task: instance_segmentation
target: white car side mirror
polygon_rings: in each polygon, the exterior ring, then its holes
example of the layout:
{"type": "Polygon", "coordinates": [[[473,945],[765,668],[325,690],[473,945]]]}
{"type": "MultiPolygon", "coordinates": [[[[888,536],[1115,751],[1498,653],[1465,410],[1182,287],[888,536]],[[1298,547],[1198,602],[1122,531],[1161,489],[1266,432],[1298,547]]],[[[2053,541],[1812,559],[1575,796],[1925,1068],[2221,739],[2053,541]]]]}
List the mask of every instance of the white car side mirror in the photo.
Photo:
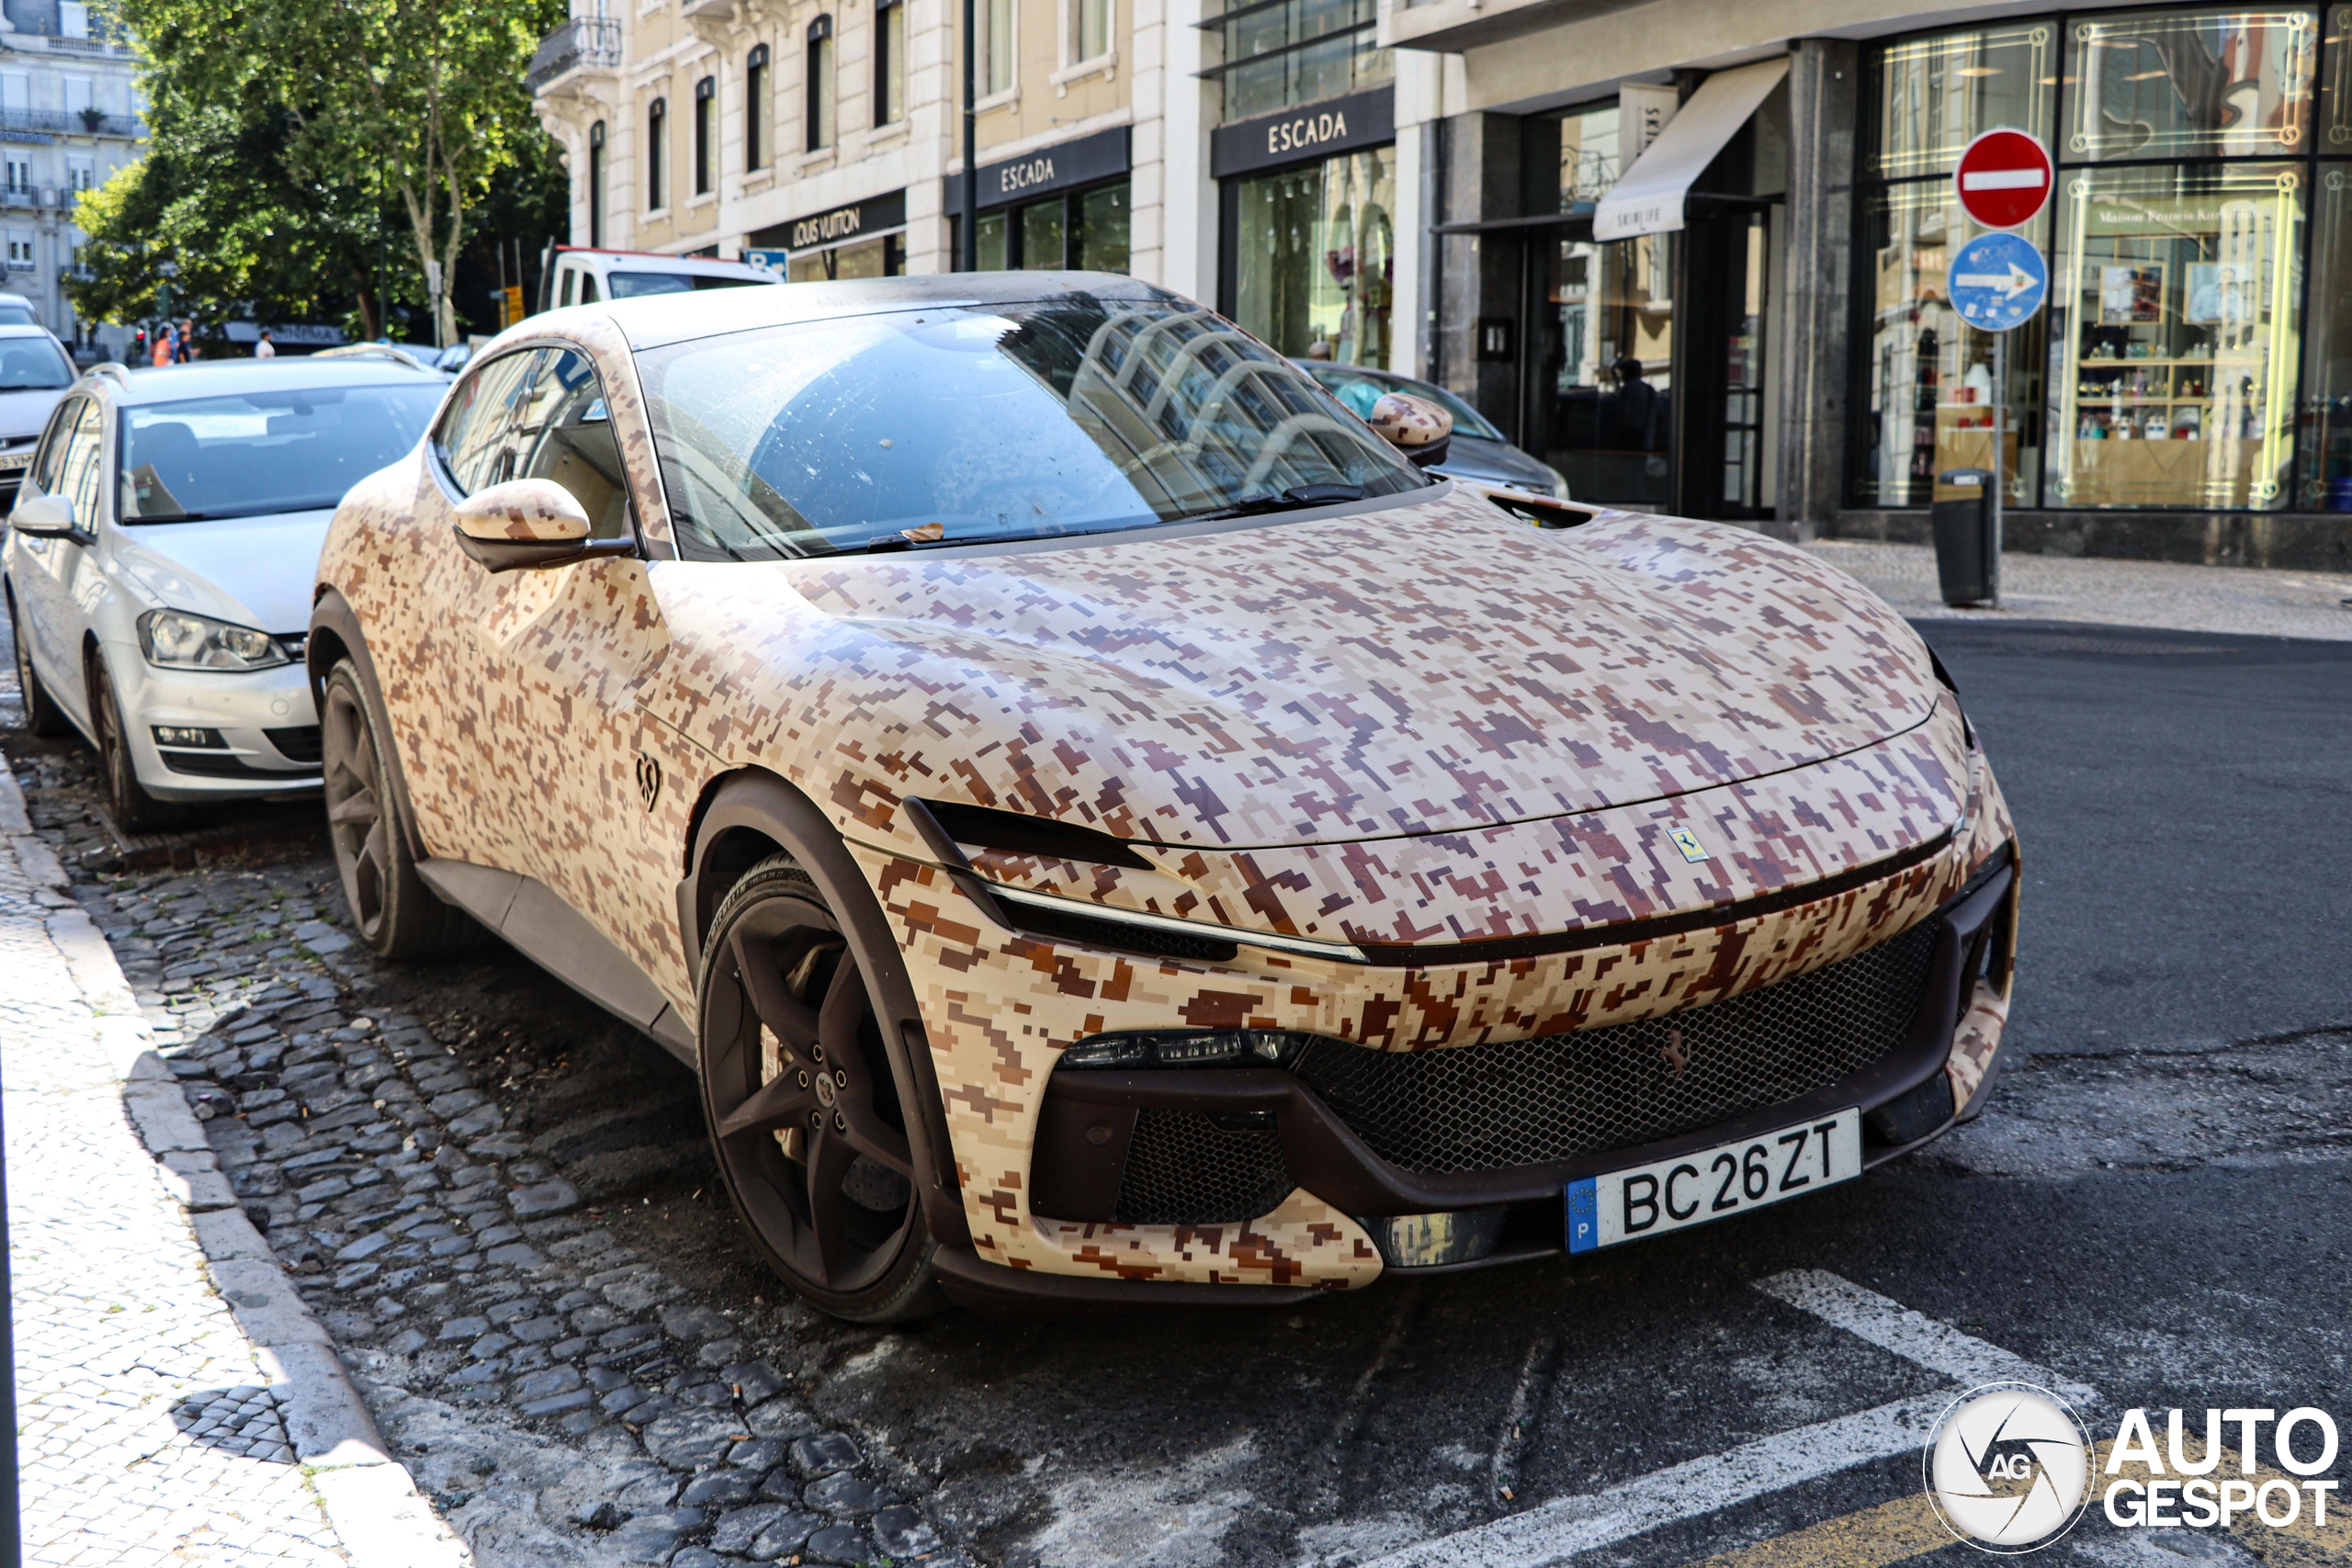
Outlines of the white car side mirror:
{"type": "Polygon", "coordinates": [[[491,486],[461,501],[454,510],[458,528],[469,538],[485,541],[547,544],[585,541],[591,531],[590,520],[577,500],[563,487],[547,479],[525,478],[491,486]]]}
{"type": "Polygon", "coordinates": [[[19,502],[9,517],[9,525],[17,531],[35,536],[73,536],[78,533],[71,498],[60,495],[40,495],[19,502]]]}

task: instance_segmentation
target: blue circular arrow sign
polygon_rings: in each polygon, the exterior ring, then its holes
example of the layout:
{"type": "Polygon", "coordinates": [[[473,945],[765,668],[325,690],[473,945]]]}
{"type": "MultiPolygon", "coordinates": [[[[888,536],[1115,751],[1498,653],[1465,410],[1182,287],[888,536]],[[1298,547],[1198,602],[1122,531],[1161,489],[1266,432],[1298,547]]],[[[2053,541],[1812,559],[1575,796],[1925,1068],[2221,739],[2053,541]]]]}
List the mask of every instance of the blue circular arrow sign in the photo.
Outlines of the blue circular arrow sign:
{"type": "Polygon", "coordinates": [[[1979,235],[1958,248],[1947,273],[1948,299],[1965,322],[1984,332],[2002,333],[2017,328],[2041,310],[2047,298],[2049,280],[2047,265],[2037,248],[2014,233],[1992,232],[1979,235]]]}

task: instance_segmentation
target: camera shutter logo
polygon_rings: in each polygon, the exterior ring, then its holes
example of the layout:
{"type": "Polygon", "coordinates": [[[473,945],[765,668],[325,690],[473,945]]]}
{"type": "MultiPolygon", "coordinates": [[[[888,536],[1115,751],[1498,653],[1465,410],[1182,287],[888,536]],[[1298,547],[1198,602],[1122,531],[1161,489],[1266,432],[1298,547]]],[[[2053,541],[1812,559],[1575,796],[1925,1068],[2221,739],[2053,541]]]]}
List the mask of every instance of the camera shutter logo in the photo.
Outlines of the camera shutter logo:
{"type": "Polygon", "coordinates": [[[2057,1541],[2081,1518],[2089,1497],[2090,1443],[2087,1432],[2072,1410],[2049,1391],[2024,1382],[2001,1382],[1969,1390],[1946,1409],[1929,1436],[1923,1461],[1928,1495],[1940,1519],[1964,1543],[1993,1553],[2014,1554],[2032,1551],[2057,1541]]]}

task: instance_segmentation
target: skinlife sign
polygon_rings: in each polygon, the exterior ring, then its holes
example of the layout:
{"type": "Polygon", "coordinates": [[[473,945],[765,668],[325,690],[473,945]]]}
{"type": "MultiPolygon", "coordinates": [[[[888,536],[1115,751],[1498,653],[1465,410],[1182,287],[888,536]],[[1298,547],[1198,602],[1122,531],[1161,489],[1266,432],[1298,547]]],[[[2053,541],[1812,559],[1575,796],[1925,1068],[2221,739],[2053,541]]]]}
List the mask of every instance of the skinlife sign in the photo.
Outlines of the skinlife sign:
{"type": "Polygon", "coordinates": [[[1212,134],[1212,175],[1223,178],[1394,142],[1394,87],[1384,87],[1219,128],[1212,134]]]}

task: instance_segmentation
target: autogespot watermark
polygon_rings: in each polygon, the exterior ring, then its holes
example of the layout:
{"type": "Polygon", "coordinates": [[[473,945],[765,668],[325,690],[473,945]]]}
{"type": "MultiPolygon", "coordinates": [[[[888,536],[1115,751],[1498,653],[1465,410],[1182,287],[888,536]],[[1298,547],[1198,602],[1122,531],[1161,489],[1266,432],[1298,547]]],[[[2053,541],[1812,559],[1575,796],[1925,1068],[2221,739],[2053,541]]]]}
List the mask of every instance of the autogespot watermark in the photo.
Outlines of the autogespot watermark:
{"type": "Polygon", "coordinates": [[[2122,1412],[2112,1441],[2099,1448],[2074,1410],[2051,1391],[2023,1382],[1999,1382],[1968,1390],[1945,1410],[1929,1434],[1923,1461],[1928,1495],[1943,1523],[1962,1541],[1989,1552],[2016,1555],[2050,1546],[2075,1528],[2097,1494],[2106,1519],[2118,1528],[2289,1528],[2302,1520],[2323,1528],[2337,1481],[2321,1478],[2338,1458],[2338,1430],[2331,1416],[2314,1407],[2207,1409],[2199,1443],[2181,1410],[2155,1413],[2138,1407],[2122,1412]],[[2260,1461],[2265,1428],[2275,1470],[2260,1461]],[[2234,1449],[2224,1442],[2230,1428],[2236,1429],[2234,1449]]]}

